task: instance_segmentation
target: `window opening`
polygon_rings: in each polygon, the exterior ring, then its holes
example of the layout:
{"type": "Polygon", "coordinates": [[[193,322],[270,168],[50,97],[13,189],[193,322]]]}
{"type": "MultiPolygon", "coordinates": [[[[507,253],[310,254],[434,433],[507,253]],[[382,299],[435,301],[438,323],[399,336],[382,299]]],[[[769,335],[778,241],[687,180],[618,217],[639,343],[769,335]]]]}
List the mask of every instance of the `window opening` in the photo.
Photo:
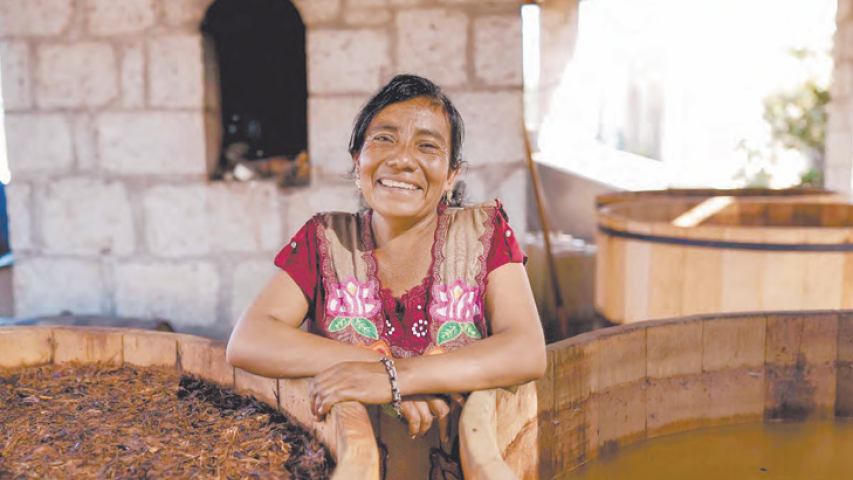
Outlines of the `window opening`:
{"type": "Polygon", "coordinates": [[[243,180],[259,178],[276,178],[284,186],[308,184],[309,170],[307,150],[307,96],[305,27],[295,6],[288,0],[216,0],[209,8],[201,24],[201,31],[205,36],[207,89],[218,89],[218,94],[207,92],[207,113],[220,118],[217,126],[209,126],[209,133],[221,139],[214,153],[212,179],[243,180]]]}

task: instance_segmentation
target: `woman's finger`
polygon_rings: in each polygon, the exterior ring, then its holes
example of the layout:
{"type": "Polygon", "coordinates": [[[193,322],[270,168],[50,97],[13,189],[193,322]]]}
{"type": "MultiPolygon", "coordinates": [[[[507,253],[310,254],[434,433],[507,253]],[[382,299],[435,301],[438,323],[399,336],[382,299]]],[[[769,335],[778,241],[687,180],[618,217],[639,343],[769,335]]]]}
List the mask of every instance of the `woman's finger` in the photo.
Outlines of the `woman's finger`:
{"type": "Polygon", "coordinates": [[[434,417],[431,411],[428,403],[424,401],[415,401],[415,405],[420,415],[420,424],[418,425],[417,432],[422,436],[426,435],[426,434],[432,425],[434,417]]]}
{"type": "Polygon", "coordinates": [[[401,411],[407,422],[408,423],[409,433],[412,438],[417,435],[417,430],[421,422],[419,410],[415,407],[415,402],[411,401],[406,401],[401,403],[401,411]]]}
{"type": "Polygon", "coordinates": [[[438,418],[438,427],[442,442],[447,442],[449,434],[448,427],[448,423],[450,408],[443,398],[436,396],[429,398],[428,403],[429,407],[434,416],[438,418]]]}

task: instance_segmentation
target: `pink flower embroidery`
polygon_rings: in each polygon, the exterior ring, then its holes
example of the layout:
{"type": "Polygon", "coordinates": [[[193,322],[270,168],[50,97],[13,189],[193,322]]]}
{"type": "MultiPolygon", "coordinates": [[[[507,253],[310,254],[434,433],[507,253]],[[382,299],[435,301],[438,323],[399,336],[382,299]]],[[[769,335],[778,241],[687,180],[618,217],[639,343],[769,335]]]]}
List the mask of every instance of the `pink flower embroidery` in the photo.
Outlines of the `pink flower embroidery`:
{"type": "Polygon", "coordinates": [[[354,276],[348,276],[341,284],[332,284],[327,296],[326,309],[328,316],[333,319],[326,328],[330,332],[337,332],[350,327],[358,334],[375,340],[379,338],[377,327],[370,319],[376,316],[380,311],[380,302],[376,299],[377,283],[371,280],[364,283],[359,282],[354,276]]]}
{"type": "Polygon", "coordinates": [[[482,337],[474,324],[474,319],[480,312],[478,304],[479,288],[465,285],[460,279],[449,285],[434,285],[433,290],[433,300],[429,312],[432,318],[445,322],[439,329],[437,343],[441,345],[455,339],[463,333],[474,338],[482,337]]]}
{"type": "Polygon", "coordinates": [[[360,318],[372,319],[380,310],[380,303],[376,298],[377,284],[372,279],[362,283],[353,276],[347,276],[341,284],[333,284],[331,290],[327,295],[326,309],[329,317],[360,318]]]}

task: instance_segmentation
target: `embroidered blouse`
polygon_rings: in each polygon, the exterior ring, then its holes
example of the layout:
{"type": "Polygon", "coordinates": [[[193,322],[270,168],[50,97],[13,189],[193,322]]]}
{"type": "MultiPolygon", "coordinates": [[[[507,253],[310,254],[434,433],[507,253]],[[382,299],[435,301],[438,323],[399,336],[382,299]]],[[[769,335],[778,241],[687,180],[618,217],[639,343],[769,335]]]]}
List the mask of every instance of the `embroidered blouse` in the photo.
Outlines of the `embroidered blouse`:
{"type": "Polygon", "coordinates": [[[373,252],[375,245],[371,224],[372,210],[356,214],[318,214],[305,224],[275,258],[275,265],[289,273],[308,299],[309,309],[306,318],[308,330],[316,334],[379,351],[398,358],[439,353],[456,348],[491,334],[485,316],[484,297],[488,273],[509,262],[521,263],[527,261],[499,201],[461,209],[440,208],[432,252],[432,266],[421,283],[395,298],[389,289],[383,288],[377,274],[377,265],[373,252]],[[453,247],[460,237],[468,248],[453,247]],[[459,214],[472,212],[477,215],[469,218],[459,214]]]}

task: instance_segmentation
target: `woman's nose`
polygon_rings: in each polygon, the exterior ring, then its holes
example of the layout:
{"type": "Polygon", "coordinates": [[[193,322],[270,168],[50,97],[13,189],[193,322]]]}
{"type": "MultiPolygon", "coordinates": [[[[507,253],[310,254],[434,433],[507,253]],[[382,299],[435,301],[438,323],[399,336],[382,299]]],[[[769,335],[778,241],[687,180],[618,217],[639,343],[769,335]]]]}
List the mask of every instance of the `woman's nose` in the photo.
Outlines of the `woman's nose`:
{"type": "Polygon", "coordinates": [[[404,146],[395,150],[387,161],[389,166],[402,169],[409,169],[414,167],[415,161],[413,153],[409,148],[404,146]]]}

